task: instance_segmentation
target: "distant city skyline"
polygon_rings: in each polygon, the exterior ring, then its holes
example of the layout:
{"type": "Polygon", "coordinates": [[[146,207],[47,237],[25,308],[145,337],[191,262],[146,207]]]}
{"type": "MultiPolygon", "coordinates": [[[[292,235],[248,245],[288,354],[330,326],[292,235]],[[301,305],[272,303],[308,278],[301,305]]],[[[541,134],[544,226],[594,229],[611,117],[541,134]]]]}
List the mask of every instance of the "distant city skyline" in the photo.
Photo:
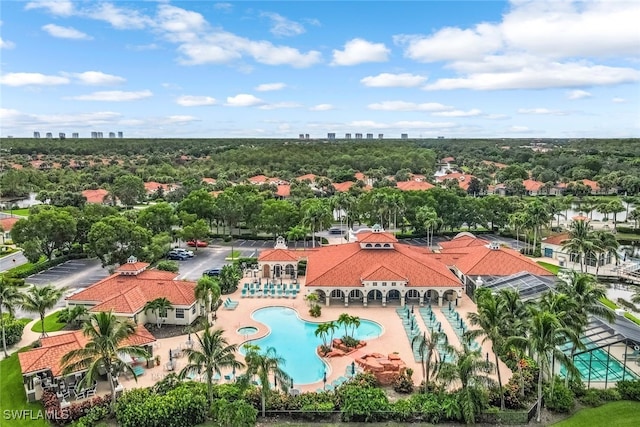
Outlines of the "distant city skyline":
{"type": "Polygon", "coordinates": [[[394,1],[260,1],[211,2],[207,1],[94,1],[45,0],[3,2],[0,29],[1,69],[0,136],[33,137],[34,132],[90,137],[91,132],[122,132],[127,138],[154,137],[298,138],[301,134],[314,139],[362,134],[363,139],[398,138],[407,133],[410,138],[555,138],[640,137],[640,2],[628,0],[394,1]]]}

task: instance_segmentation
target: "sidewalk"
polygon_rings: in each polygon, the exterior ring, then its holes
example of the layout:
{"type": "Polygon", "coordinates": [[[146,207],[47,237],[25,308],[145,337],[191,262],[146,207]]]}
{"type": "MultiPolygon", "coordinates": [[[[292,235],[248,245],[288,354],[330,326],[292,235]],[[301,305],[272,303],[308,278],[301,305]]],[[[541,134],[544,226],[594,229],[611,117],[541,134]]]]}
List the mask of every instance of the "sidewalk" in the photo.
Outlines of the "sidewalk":
{"type": "MultiPolygon", "coordinates": [[[[10,355],[16,352],[22,348],[30,345],[41,338],[41,333],[32,331],[31,328],[41,319],[37,318],[30,321],[24,328],[22,337],[20,341],[12,346],[7,348],[7,353],[10,355]]],[[[63,331],[51,332],[46,333],[49,336],[53,336],[69,332],[69,331],[61,330],[63,331]]],[[[51,313],[58,310],[58,309],[51,311],[51,313]]],[[[50,313],[45,314],[49,315],[50,313]]]]}

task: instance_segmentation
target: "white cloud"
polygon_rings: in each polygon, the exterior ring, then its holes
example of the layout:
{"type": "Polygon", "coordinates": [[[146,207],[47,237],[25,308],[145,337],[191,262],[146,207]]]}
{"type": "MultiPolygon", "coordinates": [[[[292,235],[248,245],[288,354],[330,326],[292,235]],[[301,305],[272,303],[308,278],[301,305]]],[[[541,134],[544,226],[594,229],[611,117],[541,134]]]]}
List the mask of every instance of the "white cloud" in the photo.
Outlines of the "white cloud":
{"type": "Polygon", "coordinates": [[[427,79],[427,77],[408,73],[395,74],[387,73],[382,73],[375,76],[368,76],[361,79],[360,82],[364,85],[370,87],[414,87],[422,85],[427,79]]]}
{"type": "Polygon", "coordinates": [[[442,117],[469,117],[478,116],[483,112],[478,109],[472,109],[467,111],[459,110],[446,111],[436,112],[432,113],[433,116],[442,117]]]}
{"type": "Polygon", "coordinates": [[[16,73],[9,73],[0,77],[0,84],[17,87],[20,86],[51,86],[68,84],[70,83],[70,79],[66,77],[41,74],[42,73],[31,73],[20,72],[16,73]]]}
{"type": "Polygon", "coordinates": [[[370,104],[366,107],[371,110],[386,111],[427,111],[431,112],[438,111],[444,111],[453,109],[453,107],[444,105],[439,103],[417,103],[401,101],[384,101],[377,103],[370,104]]]}
{"type": "Polygon", "coordinates": [[[615,97],[610,100],[614,103],[626,103],[627,101],[626,99],[619,97],[615,97]]]}
{"type": "Polygon", "coordinates": [[[383,43],[373,43],[363,39],[355,38],[345,43],[343,50],[333,50],[333,58],[332,65],[347,66],[371,62],[387,62],[390,51],[383,43]]]}
{"type": "Polygon", "coordinates": [[[123,30],[126,29],[141,29],[155,25],[154,24],[153,20],[149,17],[142,14],[136,10],[132,9],[117,7],[111,3],[101,3],[82,13],[90,18],[107,22],[114,28],[123,30]]]}
{"type": "Polygon", "coordinates": [[[335,108],[332,104],[328,104],[324,103],[326,104],[318,104],[309,108],[310,111],[327,111],[335,109],[335,108]]]}
{"type": "Polygon", "coordinates": [[[512,133],[532,133],[533,131],[526,126],[524,126],[514,125],[507,129],[507,132],[512,133]]]}
{"type": "Polygon", "coordinates": [[[534,89],[585,86],[608,85],[631,82],[640,80],[640,71],[631,68],[613,67],[598,65],[591,65],[580,63],[541,63],[517,71],[477,73],[470,74],[466,77],[454,78],[443,78],[425,86],[426,90],[472,89],[477,90],[523,89],[534,89]]]}
{"type": "Polygon", "coordinates": [[[133,101],[147,98],[153,96],[152,92],[148,90],[144,90],[142,91],[100,91],[89,94],[70,97],[69,99],[84,101],[94,101],[117,102],[133,101]]]}
{"type": "Polygon", "coordinates": [[[159,5],[155,23],[156,28],[165,32],[165,36],[170,40],[174,42],[191,42],[197,40],[201,32],[208,28],[208,24],[203,15],[199,13],[187,10],[177,7],[169,5],[159,5]]]}
{"type": "Polygon", "coordinates": [[[422,62],[429,62],[475,58],[480,58],[485,54],[496,51],[502,47],[502,39],[499,29],[490,24],[483,23],[478,25],[473,29],[463,29],[452,27],[443,28],[431,36],[411,35],[400,35],[394,36],[394,43],[405,47],[404,56],[422,62]]]}
{"type": "Polygon", "coordinates": [[[264,101],[250,94],[240,94],[231,97],[227,97],[227,101],[226,105],[233,107],[249,107],[264,104],[264,101]]]}
{"type": "Polygon", "coordinates": [[[305,29],[303,25],[297,22],[290,20],[283,16],[276,13],[268,12],[264,12],[259,15],[262,17],[268,18],[271,22],[271,26],[270,31],[273,35],[286,37],[299,35],[304,33],[305,29]]]}
{"type": "Polygon", "coordinates": [[[39,9],[46,9],[50,13],[54,15],[61,16],[70,16],[74,14],[74,10],[73,3],[69,0],[39,0],[37,1],[31,1],[26,4],[25,7],[26,10],[39,9]]]}
{"type": "Polygon", "coordinates": [[[185,124],[201,120],[196,117],[187,115],[173,115],[167,117],[167,121],[170,123],[175,124],[185,124]]]}
{"type": "Polygon", "coordinates": [[[577,89],[578,90],[572,90],[567,92],[567,98],[570,100],[576,100],[591,97],[592,95],[591,93],[586,91],[577,89]]]}
{"type": "Polygon", "coordinates": [[[66,73],[64,74],[76,78],[78,83],[86,85],[93,85],[97,86],[104,85],[115,85],[125,83],[126,79],[122,77],[114,75],[104,73],[100,71],[88,71],[81,73],[66,73]]]}
{"type": "Polygon", "coordinates": [[[214,9],[219,10],[226,12],[230,12],[233,8],[233,5],[230,3],[226,3],[222,2],[220,3],[215,3],[214,5],[214,9]]]}
{"type": "Polygon", "coordinates": [[[568,112],[557,110],[553,110],[545,108],[532,108],[528,109],[522,108],[517,110],[519,114],[542,115],[566,115],[569,113],[568,112]]]}
{"type": "Polygon", "coordinates": [[[295,68],[305,68],[320,62],[321,58],[320,52],[313,50],[303,53],[292,47],[275,45],[267,41],[256,41],[244,38],[231,33],[221,31],[202,36],[198,41],[181,44],[177,49],[183,56],[180,62],[189,65],[212,63],[222,64],[241,59],[245,54],[251,57],[258,63],[269,65],[289,65],[295,68]]]}
{"type": "Polygon", "coordinates": [[[276,83],[267,83],[258,85],[255,89],[257,91],[275,91],[283,89],[287,86],[285,85],[287,84],[280,82],[276,83]]]}
{"type": "Polygon", "coordinates": [[[122,116],[120,113],[107,111],[99,112],[68,113],[62,114],[47,114],[43,115],[24,113],[17,110],[0,108],[0,118],[5,126],[13,128],[24,127],[27,131],[36,125],[45,126],[60,126],[87,127],[104,124],[117,122],[122,116]]]}
{"type": "Polygon", "coordinates": [[[278,103],[268,104],[262,105],[257,108],[264,110],[286,109],[291,109],[300,108],[303,106],[299,103],[295,102],[280,102],[278,103]]]}
{"type": "Polygon", "coordinates": [[[352,121],[346,125],[352,128],[371,129],[439,129],[448,128],[456,126],[454,123],[448,122],[439,122],[417,121],[400,121],[389,123],[379,122],[368,120],[363,120],[359,121],[352,121]]]}
{"type": "Polygon", "coordinates": [[[127,44],[125,47],[130,50],[135,51],[145,51],[156,50],[160,48],[160,46],[154,43],[150,43],[150,44],[137,45],[133,45],[127,44]]]}
{"type": "Polygon", "coordinates": [[[13,42],[6,40],[5,40],[0,37],[0,49],[11,49],[15,47],[15,45],[13,42]]]}
{"type": "Polygon", "coordinates": [[[492,120],[500,120],[509,118],[509,116],[504,114],[486,114],[481,117],[492,120]]]}
{"type": "Polygon", "coordinates": [[[49,24],[42,26],[42,30],[46,32],[50,35],[57,38],[69,39],[78,40],[90,40],[93,38],[85,33],[75,29],[71,27],[66,27],[60,26],[53,24],[49,24]]]}
{"type": "Polygon", "coordinates": [[[215,98],[207,96],[192,96],[187,95],[179,97],[176,101],[176,103],[182,106],[188,107],[195,106],[199,106],[214,105],[216,102],[215,98]]]}

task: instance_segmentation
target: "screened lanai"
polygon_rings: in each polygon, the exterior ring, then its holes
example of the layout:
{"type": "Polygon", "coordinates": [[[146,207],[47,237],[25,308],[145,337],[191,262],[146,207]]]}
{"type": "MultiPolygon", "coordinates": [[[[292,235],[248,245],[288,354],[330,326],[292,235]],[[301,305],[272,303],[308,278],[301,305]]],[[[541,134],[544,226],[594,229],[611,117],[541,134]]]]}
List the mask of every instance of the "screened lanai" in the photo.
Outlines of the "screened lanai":
{"type": "Polygon", "coordinates": [[[554,289],[554,282],[552,277],[538,276],[525,271],[523,271],[509,276],[493,278],[484,276],[485,281],[484,288],[492,289],[492,292],[497,292],[503,289],[515,289],[519,291],[521,299],[537,298],[541,294],[551,289],[554,289]]]}
{"type": "MultiPolygon", "coordinates": [[[[568,342],[559,348],[569,356],[573,355],[573,363],[580,373],[581,379],[587,388],[595,387],[600,388],[605,388],[622,380],[631,380],[640,378],[640,330],[622,316],[616,316],[616,323],[610,324],[598,317],[591,317],[589,323],[580,338],[583,348],[575,349],[572,343],[568,342]]],[[[560,367],[557,372],[563,377],[567,374],[565,367],[560,367]]]]}

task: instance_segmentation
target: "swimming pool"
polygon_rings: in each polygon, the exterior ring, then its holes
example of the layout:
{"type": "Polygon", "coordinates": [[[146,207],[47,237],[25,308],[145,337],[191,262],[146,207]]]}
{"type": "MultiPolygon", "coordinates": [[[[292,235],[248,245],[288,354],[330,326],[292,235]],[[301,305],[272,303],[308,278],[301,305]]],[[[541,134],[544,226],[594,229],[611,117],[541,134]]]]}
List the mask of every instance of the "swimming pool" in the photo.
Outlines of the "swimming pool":
{"type": "MultiPolygon", "coordinates": [[[[269,328],[270,332],[266,337],[249,341],[264,350],[269,347],[274,347],[279,355],[285,359],[286,365],[282,368],[293,378],[294,384],[305,384],[314,383],[322,380],[325,370],[329,376],[329,367],[316,353],[317,346],[322,345],[322,339],[315,336],[315,331],[319,323],[309,322],[300,319],[295,310],[285,307],[270,307],[256,310],[252,315],[253,319],[264,324],[269,328]]],[[[361,324],[355,334],[355,338],[365,340],[379,337],[382,333],[383,329],[380,324],[369,320],[361,319],[361,324]]],[[[335,337],[341,337],[344,333],[344,328],[340,328],[335,331],[335,337]]],[[[244,355],[244,350],[241,345],[240,351],[244,355]]]]}
{"type": "MultiPolygon", "coordinates": [[[[579,371],[583,382],[593,382],[608,381],[615,382],[620,381],[624,378],[626,380],[632,380],[637,378],[636,374],[628,369],[625,370],[623,366],[617,359],[610,354],[607,367],[607,352],[601,349],[596,349],[590,352],[580,354],[574,357],[574,364],[579,371]],[[589,375],[589,370],[592,373],[589,375]]],[[[566,370],[563,366],[560,372],[562,376],[566,376],[566,370]]]]}

